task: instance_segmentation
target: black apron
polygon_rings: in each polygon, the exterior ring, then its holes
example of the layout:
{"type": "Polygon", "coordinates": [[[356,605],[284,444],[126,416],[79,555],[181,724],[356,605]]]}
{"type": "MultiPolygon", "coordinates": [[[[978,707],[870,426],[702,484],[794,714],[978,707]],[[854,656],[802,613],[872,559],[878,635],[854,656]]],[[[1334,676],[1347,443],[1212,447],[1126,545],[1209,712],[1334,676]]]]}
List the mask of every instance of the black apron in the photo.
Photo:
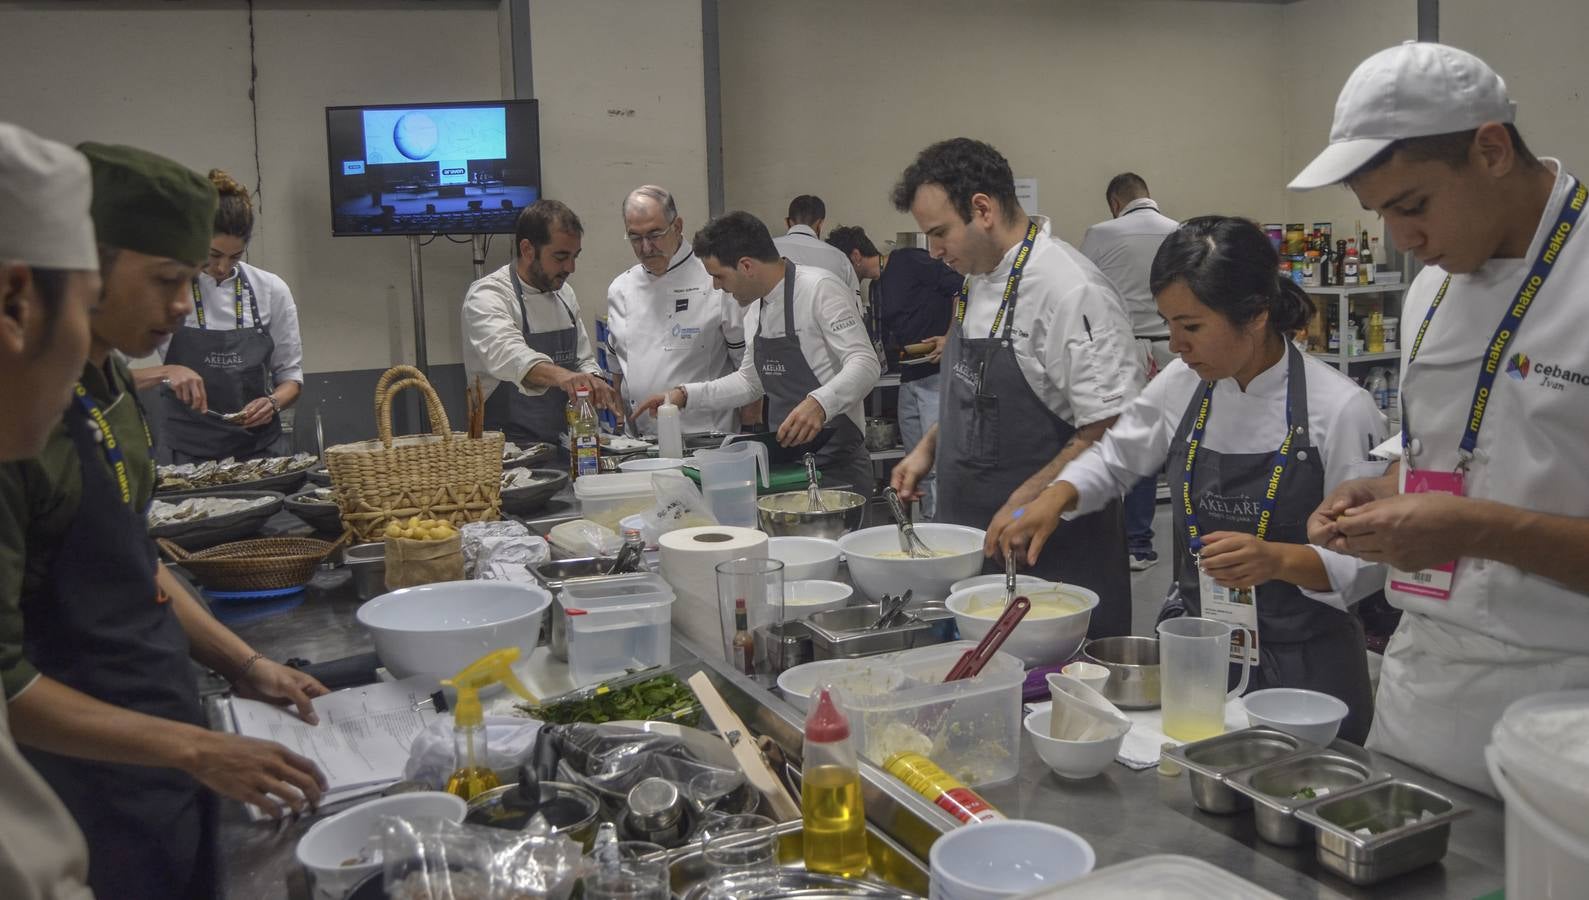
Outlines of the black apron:
{"type": "MultiPolygon", "coordinates": [[[[183,326],[174,334],[165,356],[165,364],[189,367],[203,379],[209,409],[224,414],[241,411],[247,404],[273,391],[272,361],[275,345],[262,320],[254,290],[240,266],[235,271],[234,294],[235,329],[227,331],[208,330],[197,276],[192,283],[198,326],[183,326]],[[243,296],[246,292],[253,319],[252,327],[246,327],[243,296]]],[[[177,463],[234,458],[241,460],[271,456],[282,435],[279,414],[260,427],[249,429],[194,410],[168,390],[161,393],[163,409],[162,440],[177,463]]]]}
{"type": "MultiPolygon", "coordinates": [[[[1366,738],[1373,714],[1373,696],[1367,668],[1365,639],[1357,617],[1306,597],[1297,586],[1279,580],[1257,585],[1260,663],[1252,673],[1249,690],[1283,687],[1317,690],[1341,699],[1350,709],[1339,736],[1359,745],[1366,738]]],[[[1257,533],[1259,504],[1265,499],[1275,458],[1275,453],[1223,454],[1199,445],[1190,479],[1200,533],[1231,531],[1257,533]]],[[[1291,457],[1281,478],[1267,539],[1276,542],[1307,545],[1306,519],[1324,498],[1324,459],[1311,445],[1304,363],[1300,352],[1288,343],[1288,398],[1294,430],[1291,457]]],[[[1174,540],[1175,585],[1189,615],[1201,615],[1198,567],[1192,554],[1183,503],[1171,503],[1174,540]]],[[[1195,393],[1170,445],[1169,468],[1175,473],[1171,496],[1180,498],[1189,440],[1202,400],[1202,388],[1195,393]]]]}
{"type": "MultiPolygon", "coordinates": [[[[775,431],[794,408],[821,385],[806,359],[797,336],[793,307],[796,264],[786,259],[782,298],[784,329],[783,337],[771,338],[763,336],[761,325],[768,309],[764,298],[753,344],[754,361],[768,402],[768,429],[775,431]]],[[[827,482],[850,485],[850,490],[871,499],[876,487],[871,461],[861,430],[847,414],[840,411],[827,420],[836,432],[815,455],[817,465],[827,482]]]]}
{"type": "MultiPolygon", "coordinates": [[[[83,489],[77,512],[40,593],[23,598],[25,655],[42,674],[104,702],[157,717],[204,727],[203,715],[186,635],[169,603],[159,596],[155,581],[158,561],[142,514],[123,499],[119,483],[97,461],[106,451],[96,439],[99,427],[74,403],[64,417],[80,462],[83,489]]],[[[217,895],[214,847],[216,823],[214,798],[193,778],[180,770],[88,761],[27,748],[23,753],[58,794],[84,833],[90,852],[89,884],[100,898],[209,898],[217,895]]],[[[131,385],[122,386],[122,402],[136,402],[131,385]]]]}
{"type": "MultiPolygon", "coordinates": [[[[1001,336],[981,339],[966,338],[960,315],[952,321],[941,365],[945,377],[941,389],[937,455],[937,512],[934,520],[985,529],[1013,493],[1076,435],[1075,427],[1058,416],[1041,401],[1018,366],[1010,334],[1018,291],[1012,293],[1001,336]]],[[[1045,579],[1078,585],[1098,593],[1100,600],[1091,617],[1088,632],[1090,639],[1131,634],[1131,587],[1122,502],[1115,497],[1101,510],[1060,523],[1029,573],[1045,579]]],[[[985,572],[1003,572],[1001,560],[987,562],[985,572]]]]}
{"type": "MultiPolygon", "coordinates": [[[[526,396],[517,385],[502,381],[488,398],[485,410],[485,427],[502,431],[507,440],[522,445],[543,441],[561,447],[561,436],[567,429],[567,394],[559,388],[549,387],[540,396],[526,396]]],[[[511,265],[509,270],[521,316],[521,335],[530,349],[548,356],[556,366],[575,371],[578,365],[578,328],[576,314],[557,293],[552,295],[568,315],[570,324],[566,328],[543,332],[533,332],[529,329],[522,285],[511,265]]]]}

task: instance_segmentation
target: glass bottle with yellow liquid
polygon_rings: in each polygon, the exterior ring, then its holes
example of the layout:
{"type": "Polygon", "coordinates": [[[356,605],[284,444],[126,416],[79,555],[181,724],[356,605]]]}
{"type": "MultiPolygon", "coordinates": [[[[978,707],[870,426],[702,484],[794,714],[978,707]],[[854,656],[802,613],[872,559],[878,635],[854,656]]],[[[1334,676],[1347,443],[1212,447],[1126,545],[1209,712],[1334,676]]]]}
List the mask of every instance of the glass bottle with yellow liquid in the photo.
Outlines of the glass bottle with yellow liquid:
{"type": "Polygon", "coordinates": [[[857,756],[850,739],[850,727],[835,698],[836,689],[829,685],[821,687],[805,723],[801,797],[805,867],[810,871],[847,877],[862,877],[869,869],[865,815],[857,756]]]}

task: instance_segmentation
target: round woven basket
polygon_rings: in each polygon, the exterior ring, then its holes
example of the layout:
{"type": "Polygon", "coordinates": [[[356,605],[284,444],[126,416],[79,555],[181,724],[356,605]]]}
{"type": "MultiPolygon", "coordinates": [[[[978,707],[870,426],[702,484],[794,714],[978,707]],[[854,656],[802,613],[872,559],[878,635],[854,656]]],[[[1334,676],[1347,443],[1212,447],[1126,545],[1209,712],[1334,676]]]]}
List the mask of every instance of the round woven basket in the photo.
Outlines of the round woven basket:
{"type": "Polygon", "coordinates": [[[158,540],[159,547],[170,560],[188,570],[201,585],[212,590],[227,591],[254,591],[277,590],[301,586],[309,582],[315,569],[338,544],[322,540],[296,537],[268,537],[234,542],[191,553],[165,539],[158,540]]]}

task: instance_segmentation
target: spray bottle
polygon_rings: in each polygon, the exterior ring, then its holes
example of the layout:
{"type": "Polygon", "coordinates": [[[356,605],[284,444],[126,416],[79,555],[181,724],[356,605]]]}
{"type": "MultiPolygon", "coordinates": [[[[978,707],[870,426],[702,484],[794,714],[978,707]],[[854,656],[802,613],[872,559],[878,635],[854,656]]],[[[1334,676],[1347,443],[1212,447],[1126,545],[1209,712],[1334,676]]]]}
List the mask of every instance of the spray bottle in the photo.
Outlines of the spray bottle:
{"type": "Polygon", "coordinates": [[[468,666],[451,679],[441,681],[442,686],[456,689],[457,698],[454,708],[454,747],[456,768],[449,778],[446,790],[467,801],[484,792],[500,786],[500,779],[488,764],[487,737],[479,695],[480,690],[492,684],[501,683],[532,703],[540,703],[510,668],[520,654],[518,647],[509,647],[487,654],[468,666]]]}

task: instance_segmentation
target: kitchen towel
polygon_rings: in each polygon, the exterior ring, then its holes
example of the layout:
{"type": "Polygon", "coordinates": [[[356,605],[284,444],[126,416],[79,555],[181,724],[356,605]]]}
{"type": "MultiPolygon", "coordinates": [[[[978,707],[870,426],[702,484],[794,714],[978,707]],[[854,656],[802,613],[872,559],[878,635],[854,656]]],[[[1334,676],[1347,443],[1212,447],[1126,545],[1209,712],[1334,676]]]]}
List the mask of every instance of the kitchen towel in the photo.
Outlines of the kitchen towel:
{"type": "Polygon", "coordinates": [[[767,537],[763,532],[750,528],[714,525],[676,530],[662,535],[659,540],[662,577],[673,587],[676,598],[672,611],[674,629],[704,650],[723,647],[722,629],[717,592],[716,566],[723,562],[740,558],[768,558],[767,537]]]}

